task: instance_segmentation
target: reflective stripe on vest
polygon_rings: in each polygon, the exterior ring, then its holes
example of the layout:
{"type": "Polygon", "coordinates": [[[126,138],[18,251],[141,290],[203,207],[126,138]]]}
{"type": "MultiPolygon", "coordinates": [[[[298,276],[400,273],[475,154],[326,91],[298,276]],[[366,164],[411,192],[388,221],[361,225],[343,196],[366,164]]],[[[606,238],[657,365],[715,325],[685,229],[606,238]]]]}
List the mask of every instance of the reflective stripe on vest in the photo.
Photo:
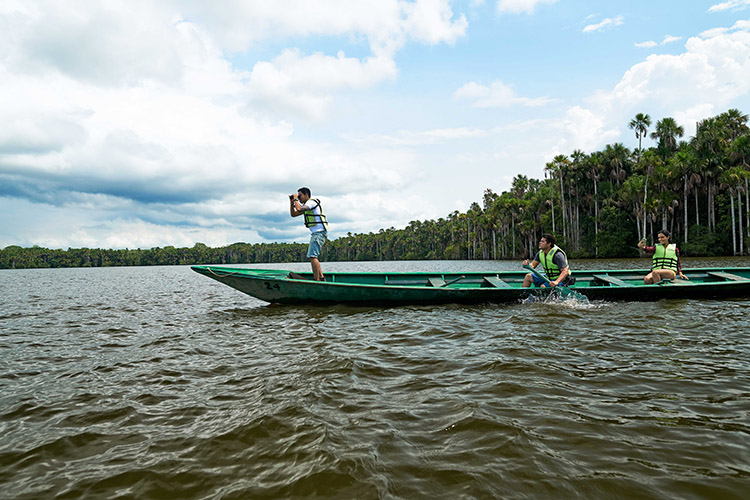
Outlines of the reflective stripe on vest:
{"type": "Polygon", "coordinates": [[[554,244],[547,255],[543,251],[539,251],[541,262],[545,270],[545,274],[550,281],[555,280],[560,274],[561,270],[553,261],[554,256],[558,251],[562,253],[566,258],[567,263],[567,257],[564,251],[554,244]]]}
{"type": "Polygon", "coordinates": [[[328,229],[328,224],[327,219],[324,213],[319,199],[314,199],[315,202],[320,211],[320,214],[315,214],[313,210],[308,210],[304,211],[304,222],[305,226],[309,228],[314,226],[318,224],[322,224],[327,231],[328,229]]]}
{"type": "Polygon", "coordinates": [[[666,248],[660,244],[655,244],[655,250],[652,261],[652,269],[668,269],[677,272],[677,263],[676,244],[669,244],[666,248]]]}

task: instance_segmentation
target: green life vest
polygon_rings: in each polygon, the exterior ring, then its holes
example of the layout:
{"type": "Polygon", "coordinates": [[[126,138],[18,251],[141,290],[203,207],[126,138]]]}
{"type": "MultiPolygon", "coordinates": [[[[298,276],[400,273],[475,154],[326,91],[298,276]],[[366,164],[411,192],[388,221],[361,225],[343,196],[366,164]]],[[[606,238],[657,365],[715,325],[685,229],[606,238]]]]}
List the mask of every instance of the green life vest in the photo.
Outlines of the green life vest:
{"type": "Polygon", "coordinates": [[[542,264],[544,268],[547,278],[551,281],[556,279],[560,274],[561,270],[553,261],[554,256],[558,251],[562,253],[566,258],[567,263],[567,257],[564,251],[554,244],[547,254],[542,251],[539,252],[539,257],[542,264]]]}
{"type": "Polygon", "coordinates": [[[657,269],[668,269],[677,272],[677,249],[676,244],[669,244],[666,248],[660,244],[655,244],[655,250],[652,261],[652,270],[657,269]]]}
{"type": "Polygon", "coordinates": [[[328,224],[327,219],[324,213],[319,199],[313,199],[319,209],[320,213],[316,215],[313,210],[308,210],[304,211],[304,222],[305,226],[309,228],[314,226],[318,224],[322,224],[325,230],[328,231],[328,224]]]}

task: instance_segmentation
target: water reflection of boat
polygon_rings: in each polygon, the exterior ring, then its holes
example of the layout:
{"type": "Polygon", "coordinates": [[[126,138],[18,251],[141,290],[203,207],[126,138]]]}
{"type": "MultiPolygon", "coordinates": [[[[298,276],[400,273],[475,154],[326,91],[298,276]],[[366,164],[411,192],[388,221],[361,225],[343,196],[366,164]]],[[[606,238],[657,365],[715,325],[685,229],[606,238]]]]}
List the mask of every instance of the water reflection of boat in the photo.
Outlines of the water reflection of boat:
{"type": "MultiPolygon", "coordinates": [[[[385,305],[454,303],[515,302],[526,298],[530,295],[547,296],[549,289],[525,289],[520,286],[527,271],[444,273],[437,272],[401,273],[326,273],[326,282],[313,282],[311,273],[295,273],[285,270],[274,270],[204,266],[192,266],[193,270],[266,302],[294,304],[339,303],[381,304],[385,305]]],[[[591,300],[640,301],[674,298],[710,298],[750,296],[750,268],[702,268],[683,271],[689,280],[676,279],[646,286],[642,281],[648,270],[575,271],[576,282],[568,289],[583,295],[591,300]]]]}

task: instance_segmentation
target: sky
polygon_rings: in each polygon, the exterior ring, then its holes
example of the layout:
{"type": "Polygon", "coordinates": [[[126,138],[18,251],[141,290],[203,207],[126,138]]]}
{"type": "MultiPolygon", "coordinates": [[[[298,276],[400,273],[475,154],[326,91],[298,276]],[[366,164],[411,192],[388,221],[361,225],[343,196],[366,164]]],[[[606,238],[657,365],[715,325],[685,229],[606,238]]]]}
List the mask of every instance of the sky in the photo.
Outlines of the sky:
{"type": "Polygon", "coordinates": [[[696,122],[734,108],[750,114],[750,0],[579,1],[575,0],[267,0],[53,1],[0,1],[0,248],[12,245],[58,248],[138,248],[292,241],[305,242],[310,237],[300,218],[289,217],[288,195],[306,185],[321,202],[330,222],[329,238],[406,226],[411,221],[441,218],[481,201],[485,189],[503,193],[518,174],[542,179],[545,164],[558,154],[597,151],[616,141],[637,148],[637,139],[627,123],[638,113],[648,113],[653,122],[671,116],[693,136],[696,122]]]}

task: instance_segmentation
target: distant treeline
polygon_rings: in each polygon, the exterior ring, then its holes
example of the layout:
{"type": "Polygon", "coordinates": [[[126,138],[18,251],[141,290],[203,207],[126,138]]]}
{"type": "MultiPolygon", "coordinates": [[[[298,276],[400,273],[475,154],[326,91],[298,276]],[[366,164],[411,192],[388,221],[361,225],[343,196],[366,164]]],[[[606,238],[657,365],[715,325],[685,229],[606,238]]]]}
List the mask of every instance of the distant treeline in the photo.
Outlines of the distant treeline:
{"type": "MultiPolygon", "coordinates": [[[[376,233],[350,234],[326,243],[321,258],[326,261],[471,259],[509,259],[530,257],[543,233],[552,233],[571,258],[637,257],[636,244],[643,236],[652,242],[658,229],[669,229],[683,256],[747,255],[750,226],[750,134],[748,116],[733,108],[726,112],[698,123],[695,137],[681,142],[685,130],[670,117],[658,121],[650,134],[651,116],[639,113],[628,123],[640,145],[632,151],[619,142],[588,154],[578,150],[556,157],[546,165],[544,181],[519,175],[513,179],[511,190],[498,194],[486,189],[481,204],[474,202],[465,214],[457,211],[437,220],[413,221],[404,229],[383,229],[376,233]],[[650,137],[657,145],[644,149],[641,142],[650,137]]],[[[13,246],[0,250],[0,268],[27,268],[223,264],[306,261],[306,243],[239,243],[212,249],[199,242],[191,248],[165,248],[109,250],[83,248],[63,250],[13,246]]]]}

